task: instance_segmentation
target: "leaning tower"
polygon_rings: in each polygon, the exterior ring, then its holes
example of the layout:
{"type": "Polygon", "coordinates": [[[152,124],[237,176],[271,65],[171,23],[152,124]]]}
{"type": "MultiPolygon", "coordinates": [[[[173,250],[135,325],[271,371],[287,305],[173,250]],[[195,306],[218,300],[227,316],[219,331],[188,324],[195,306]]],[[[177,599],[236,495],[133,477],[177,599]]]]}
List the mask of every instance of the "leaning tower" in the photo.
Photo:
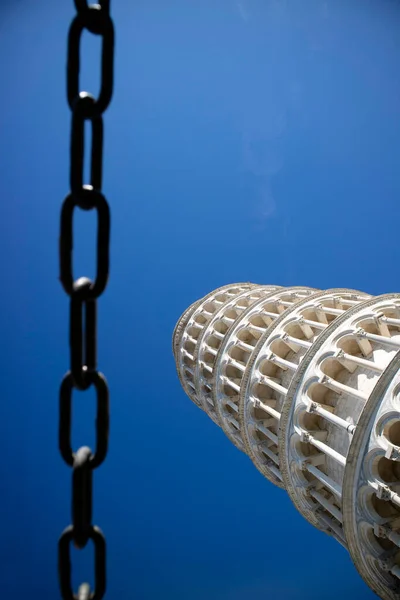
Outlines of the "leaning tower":
{"type": "Polygon", "coordinates": [[[400,352],[400,294],[371,295],[350,289],[331,289],[324,291],[308,287],[287,287],[239,283],[221,287],[191,305],[179,319],[173,334],[173,351],[180,381],[188,397],[215,422],[238,449],[247,454],[257,469],[273,484],[286,490],[297,509],[311,524],[333,537],[348,550],[359,573],[376,594],[385,600],[400,600],[400,352]]]}

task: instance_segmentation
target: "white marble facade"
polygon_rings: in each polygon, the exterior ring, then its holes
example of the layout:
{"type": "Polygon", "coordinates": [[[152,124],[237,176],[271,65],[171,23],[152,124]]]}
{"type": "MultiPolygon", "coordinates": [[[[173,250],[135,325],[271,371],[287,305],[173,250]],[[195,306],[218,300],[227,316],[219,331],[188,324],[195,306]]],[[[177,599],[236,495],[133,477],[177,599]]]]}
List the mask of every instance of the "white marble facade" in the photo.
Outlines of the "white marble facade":
{"type": "Polygon", "coordinates": [[[272,483],[286,490],[299,512],[312,524],[333,537],[348,550],[357,569],[368,585],[384,600],[400,600],[400,352],[400,294],[387,294],[375,297],[359,291],[344,289],[320,290],[304,286],[287,287],[238,283],[219,288],[191,305],[179,319],[173,334],[173,350],[180,382],[189,398],[215,422],[238,449],[247,454],[257,469],[272,483]]]}

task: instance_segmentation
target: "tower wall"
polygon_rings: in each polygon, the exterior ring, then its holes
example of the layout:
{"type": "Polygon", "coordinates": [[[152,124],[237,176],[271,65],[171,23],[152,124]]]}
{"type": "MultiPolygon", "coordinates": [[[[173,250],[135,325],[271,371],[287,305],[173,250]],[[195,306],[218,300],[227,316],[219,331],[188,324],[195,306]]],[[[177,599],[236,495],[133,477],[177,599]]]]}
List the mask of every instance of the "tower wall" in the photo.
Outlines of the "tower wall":
{"type": "Polygon", "coordinates": [[[189,398],[217,424],[236,447],[247,454],[255,466],[270,482],[286,490],[297,509],[310,523],[333,537],[348,549],[358,571],[370,587],[385,600],[400,599],[400,373],[400,294],[388,294],[376,297],[357,291],[345,289],[318,290],[313,288],[239,283],[219,288],[191,305],[179,319],[173,334],[173,350],[180,382],[189,398]]]}

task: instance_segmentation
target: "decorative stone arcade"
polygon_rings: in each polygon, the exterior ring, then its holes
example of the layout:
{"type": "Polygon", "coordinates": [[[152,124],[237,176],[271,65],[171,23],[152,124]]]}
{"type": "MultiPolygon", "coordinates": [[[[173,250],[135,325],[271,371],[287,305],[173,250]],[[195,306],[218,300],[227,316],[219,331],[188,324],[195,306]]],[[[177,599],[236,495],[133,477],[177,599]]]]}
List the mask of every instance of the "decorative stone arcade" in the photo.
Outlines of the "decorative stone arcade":
{"type": "Polygon", "coordinates": [[[173,350],[180,381],[188,397],[217,424],[236,447],[247,454],[255,466],[270,482],[286,490],[299,512],[312,524],[333,537],[348,550],[359,573],[371,588],[384,600],[400,600],[400,352],[400,294],[389,294],[373,297],[365,293],[346,289],[319,290],[307,287],[286,287],[240,283],[219,288],[191,305],[178,321],[173,334],[173,350]]]}

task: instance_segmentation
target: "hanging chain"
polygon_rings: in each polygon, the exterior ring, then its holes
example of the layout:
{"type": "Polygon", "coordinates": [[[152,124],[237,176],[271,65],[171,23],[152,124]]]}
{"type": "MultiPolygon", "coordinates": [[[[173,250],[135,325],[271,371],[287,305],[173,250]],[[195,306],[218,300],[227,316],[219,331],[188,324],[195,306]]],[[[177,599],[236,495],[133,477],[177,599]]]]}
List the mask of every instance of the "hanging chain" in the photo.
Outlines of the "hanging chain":
{"type": "Polygon", "coordinates": [[[60,538],[58,546],[58,565],[61,594],[64,600],[99,600],[104,597],[106,586],[106,543],[102,531],[92,523],[92,471],[103,463],[107,453],[109,429],[109,393],[106,379],[97,369],[97,299],[106,288],[109,272],[110,213],[108,204],[102,192],[103,114],[111,100],[113,89],[114,28],[110,13],[110,0],[99,0],[98,4],[88,5],[86,0],[73,0],[77,13],[70,26],[68,38],[67,79],[67,99],[72,113],[70,145],[70,192],[63,203],[61,212],[59,250],[60,260],[60,279],[64,289],[70,298],[70,367],[61,384],[59,398],[59,447],[63,460],[73,469],[72,480],[72,524],[65,529],[60,538]],[[72,269],[73,231],[73,214],[76,207],[85,210],[96,210],[98,219],[96,263],[96,277],[94,281],[84,277],[74,280],[72,269]],[[96,435],[96,452],[85,446],[74,452],[71,446],[72,393],[74,389],[86,390],[94,385],[97,400],[96,435]],[[102,38],[100,94],[96,100],[91,94],[79,91],[80,45],[82,34],[85,29],[102,38]],[[81,585],[77,594],[72,591],[70,548],[71,542],[80,550],[87,545],[88,540],[92,540],[95,552],[94,581],[94,591],[86,583],[81,585]],[[84,129],[86,121],[90,122],[92,134],[91,147],[90,185],[84,185],[84,129]]]}

